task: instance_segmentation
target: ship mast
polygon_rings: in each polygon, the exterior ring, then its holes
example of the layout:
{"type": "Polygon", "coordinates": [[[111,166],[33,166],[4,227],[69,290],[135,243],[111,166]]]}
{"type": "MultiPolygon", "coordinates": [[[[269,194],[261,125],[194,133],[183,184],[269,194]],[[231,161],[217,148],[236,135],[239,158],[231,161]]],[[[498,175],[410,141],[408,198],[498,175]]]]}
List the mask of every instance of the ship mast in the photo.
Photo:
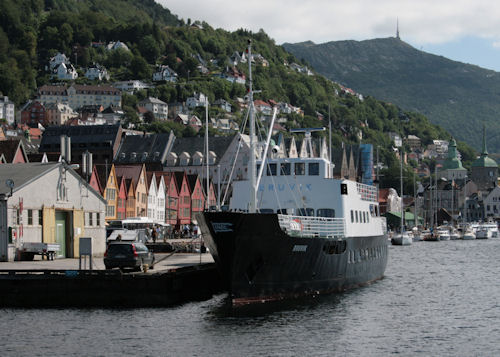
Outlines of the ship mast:
{"type": "Polygon", "coordinates": [[[248,59],[247,59],[249,67],[249,89],[248,97],[250,108],[249,106],[250,126],[250,158],[249,165],[250,167],[248,171],[250,176],[250,194],[251,196],[248,209],[250,214],[256,212],[257,191],[256,184],[256,159],[255,155],[256,151],[255,125],[254,106],[253,100],[252,77],[252,72],[251,61],[252,57],[251,50],[251,41],[249,38],[248,43],[248,59]]]}
{"type": "Polygon", "coordinates": [[[401,235],[403,234],[404,220],[404,207],[403,188],[403,152],[402,147],[401,145],[400,158],[400,182],[401,202],[401,214],[400,223],[401,235]]]}
{"type": "Polygon", "coordinates": [[[205,145],[206,153],[205,151],[206,165],[206,193],[205,208],[208,210],[210,207],[210,201],[209,203],[210,198],[209,173],[209,132],[209,114],[208,105],[209,107],[208,97],[206,97],[205,107],[206,111],[206,117],[205,138],[205,145]]]}

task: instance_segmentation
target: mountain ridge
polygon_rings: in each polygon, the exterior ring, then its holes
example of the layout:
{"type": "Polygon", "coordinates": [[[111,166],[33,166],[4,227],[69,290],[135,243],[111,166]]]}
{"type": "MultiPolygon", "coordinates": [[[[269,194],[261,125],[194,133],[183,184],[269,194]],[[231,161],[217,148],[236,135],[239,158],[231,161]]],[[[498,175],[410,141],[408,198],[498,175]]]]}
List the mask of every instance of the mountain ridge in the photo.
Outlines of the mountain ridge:
{"type": "Polygon", "coordinates": [[[463,63],[418,50],[398,38],[386,38],[357,41],[352,40],[334,41],[318,44],[308,41],[294,44],[284,43],[283,47],[298,57],[308,62],[314,69],[328,78],[353,89],[364,95],[371,95],[380,100],[391,102],[407,110],[415,111],[425,115],[434,123],[441,125],[452,133],[457,139],[465,141],[477,149],[481,149],[482,137],[479,129],[483,123],[488,127],[487,142],[491,152],[500,153],[500,140],[496,140],[500,135],[500,123],[495,119],[500,110],[500,73],[474,65],[463,63]],[[476,131],[478,135],[470,135],[476,131]]]}

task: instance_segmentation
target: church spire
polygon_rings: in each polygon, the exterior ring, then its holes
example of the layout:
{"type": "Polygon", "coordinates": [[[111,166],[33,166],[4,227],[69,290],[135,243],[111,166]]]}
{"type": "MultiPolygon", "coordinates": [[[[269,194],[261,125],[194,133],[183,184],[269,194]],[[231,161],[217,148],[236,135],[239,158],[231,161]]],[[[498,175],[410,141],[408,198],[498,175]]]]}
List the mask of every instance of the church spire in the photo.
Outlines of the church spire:
{"type": "Polygon", "coordinates": [[[480,155],[485,156],[489,155],[488,154],[486,146],[486,142],[485,125],[483,122],[483,143],[482,154],[480,155]]]}

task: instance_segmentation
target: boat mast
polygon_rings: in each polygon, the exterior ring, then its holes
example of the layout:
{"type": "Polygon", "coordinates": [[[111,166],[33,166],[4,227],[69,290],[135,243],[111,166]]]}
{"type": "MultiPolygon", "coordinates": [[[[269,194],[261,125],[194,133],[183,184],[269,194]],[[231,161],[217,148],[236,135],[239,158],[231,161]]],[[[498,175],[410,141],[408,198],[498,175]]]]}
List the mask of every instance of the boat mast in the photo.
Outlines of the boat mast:
{"type": "Polygon", "coordinates": [[[415,175],[413,172],[413,180],[414,198],[414,227],[416,227],[418,226],[417,205],[417,199],[416,188],[415,175]]]}
{"type": "Polygon", "coordinates": [[[255,155],[256,151],[255,134],[255,124],[254,109],[253,100],[252,77],[252,72],[251,61],[252,57],[251,50],[251,41],[249,38],[248,43],[248,59],[247,59],[249,67],[249,94],[248,92],[250,123],[250,158],[249,163],[250,167],[248,171],[250,176],[250,193],[251,197],[248,209],[250,214],[256,212],[257,191],[256,186],[256,159],[255,155]]]}
{"type": "Polygon", "coordinates": [[[206,161],[206,195],[205,206],[208,211],[210,205],[209,204],[210,195],[209,188],[209,152],[208,139],[209,135],[208,130],[209,126],[209,122],[208,113],[209,115],[208,106],[208,97],[206,97],[205,108],[206,106],[206,124],[205,135],[206,161]]]}
{"type": "Polygon", "coordinates": [[[401,145],[400,158],[400,182],[401,202],[401,215],[400,224],[401,234],[403,233],[404,221],[404,208],[403,189],[403,149],[401,145]]]}

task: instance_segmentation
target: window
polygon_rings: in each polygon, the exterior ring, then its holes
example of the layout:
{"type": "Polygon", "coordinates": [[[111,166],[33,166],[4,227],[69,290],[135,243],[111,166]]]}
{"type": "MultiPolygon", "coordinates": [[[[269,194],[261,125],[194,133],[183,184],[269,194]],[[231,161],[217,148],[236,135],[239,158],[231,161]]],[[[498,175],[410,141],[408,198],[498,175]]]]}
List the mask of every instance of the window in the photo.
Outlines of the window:
{"type": "Polygon", "coordinates": [[[89,212],[88,215],[89,219],[88,217],[89,224],[87,225],[92,226],[93,226],[93,212],[89,212]]]}
{"type": "Polygon", "coordinates": [[[267,167],[267,175],[270,176],[276,176],[277,174],[277,164],[275,163],[269,163],[267,167]]]}
{"type": "Polygon", "coordinates": [[[38,210],[38,225],[42,226],[43,224],[43,210],[38,210]]]}
{"type": "Polygon", "coordinates": [[[274,213],[273,209],[261,208],[263,209],[259,209],[260,213],[266,214],[270,214],[274,213]]]}
{"type": "Polygon", "coordinates": [[[351,215],[351,223],[354,223],[354,214],[353,210],[350,211],[351,215]]]}
{"type": "Polygon", "coordinates": [[[27,210],[28,216],[28,225],[33,225],[33,210],[29,209],[27,210]]]}
{"type": "Polygon", "coordinates": [[[115,189],[113,189],[109,188],[111,189],[106,189],[106,196],[107,200],[115,200],[115,189]]]}
{"type": "Polygon", "coordinates": [[[277,212],[278,214],[282,214],[286,215],[287,213],[287,209],[278,209],[277,212]]]}
{"type": "Polygon", "coordinates": [[[280,175],[290,175],[291,171],[291,164],[289,163],[281,163],[280,166],[280,175]]]}
{"type": "Polygon", "coordinates": [[[309,163],[308,166],[309,171],[309,175],[319,175],[319,163],[309,163]]]}
{"type": "Polygon", "coordinates": [[[110,217],[114,217],[115,215],[115,207],[112,205],[107,205],[106,208],[106,216],[110,217]]]}
{"type": "Polygon", "coordinates": [[[356,223],[359,223],[359,219],[358,212],[356,209],[355,213],[355,217],[356,223]]]}
{"type": "Polygon", "coordinates": [[[295,171],[295,175],[305,175],[305,164],[303,163],[295,163],[294,166],[295,171]]]}
{"type": "Polygon", "coordinates": [[[96,226],[100,227],[101,225],[101,219],[100,221],[101,217],[99,212],[97,213],[96,214],[96,226]]]}
{"type": "Polygon", "coordinates": [[[314,216],[314,209],[312,208],[301,208],[297,210],[297,215],[302,216],[314,216]]]}
{"type": "Polygon", "coordinates": [[[260,169],[261,165],[259,164],[257,164],[256,167],[256,178],[258,176],[260,169]]]}
{"type": "Polygon", "coordinates": [[[334,218],[335,216],[335,210],[333,209],[317,209],[317,216],[319,217],[323,217],[334,218]]]}

